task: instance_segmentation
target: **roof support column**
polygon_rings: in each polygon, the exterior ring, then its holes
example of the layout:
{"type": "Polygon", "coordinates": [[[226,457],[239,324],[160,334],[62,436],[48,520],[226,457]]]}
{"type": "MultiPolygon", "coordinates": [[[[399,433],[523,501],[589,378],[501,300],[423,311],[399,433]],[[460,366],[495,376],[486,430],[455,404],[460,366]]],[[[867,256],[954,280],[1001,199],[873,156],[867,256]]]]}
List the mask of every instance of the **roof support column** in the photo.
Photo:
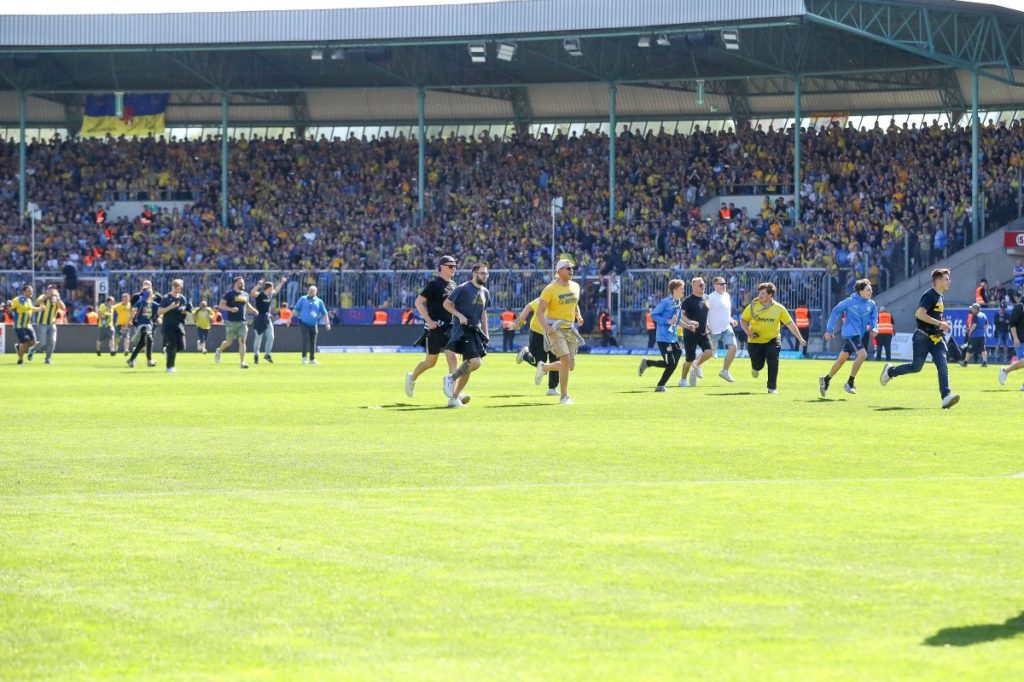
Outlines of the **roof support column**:
{"type": "Polygon", "coordinates": [[[801,79],[798,74],[794,79],[794,152],[793,185],[794,195],[794,225],[799,223],[802,215],[801,200],[801,136],[800,132],[802,116],[801,105],[801,79]]]}
{"type": "Polygon", "coordinates": [[[19,229],[24,223],[26,208],[26,98],[24,91],[18,91],[18,98],[19,126],[19,139],[18,158],[19,162],[18,171],[19,209],[18,213],[19,229]]]}
{"type": "Polygon", "coordinates": [[[221,225],[227,228],[229,221],[228,172],[229,157],[228,150],[228,96],[227,92],[221,92],[221,135],[222,139],[221,150],[221,225]]]}
{"type": "Polygon", "coordinates": [[[616,211],[616,166],[617,90],[616,84],[612,82],[609,86],[609,191],[608,210],[609,228],[614,222],[616,211]]]}
{"type": "Polygon", "coordinates": [[[971,185],[972,209],[972,243],[977,242],[980,237],[980,230],[983,208],[979,195],[979,75],[975,69],[971,74],[972,99],[971,106],[971,117],[972,137],[971,150],[972,162],[971,185]]]}
{"type": "Polygon", "coordinates": [[[422,225],[424,219],[425,205],[425,137],[426,133],[425,128],[425,91],[423,87],[418,88],[417,100],[418,106],[418,131],[417,135],[418,143],[418,159],[417,182],[418,204],[417,208],[418,220],[418,224],[422,225]]]}

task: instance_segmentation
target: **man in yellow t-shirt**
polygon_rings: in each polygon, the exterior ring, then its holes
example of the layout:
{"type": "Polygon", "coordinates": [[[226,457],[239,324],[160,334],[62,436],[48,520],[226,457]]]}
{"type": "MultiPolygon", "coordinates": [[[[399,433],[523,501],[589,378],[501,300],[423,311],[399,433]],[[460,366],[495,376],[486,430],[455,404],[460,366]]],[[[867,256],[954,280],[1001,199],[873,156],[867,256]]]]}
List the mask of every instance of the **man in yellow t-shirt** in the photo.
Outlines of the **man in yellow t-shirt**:
{"type": "Polygon", "coordinates": [[[130,295],[126,293],[122,295],[121,302],[113,306],[113,322],[115,329],[115,352],[119,350],[123,350],[124,354],[128,356],[130,341],[132,334],[131,324],[132,310],[130,302],[130,295]]]}
{"type": "Polygon", "coordinates": [[[568,394],[568,385],[569,373],[575,369],[575,359],[579,340],[573,324],[583,321],[579,309],[580,285],[572,281],[574,266],[568,259],[561,259],[556,265],[557,278],[545,287],[539,298],[536,316],[543,329],[549,349],[559,359],[555,362],[549,363],[538,360],[534,383],[540,384],[545,372],[557,370],[559,374],[560,404],[574,404],[568,394]]]}
{"type": "Polygon", "coordinates": [[[209,306],[207,300],[202,300],[193,315],[198,337],[197,344],[197,351],[206,354],[206,344],[213,320],[214,311],[209,306]]]}
{"type": "Polygon", "coordinates": [[[99,304],[97,311],[97,333],[96,352],[99,357],[103,351],[104,345],[111,356],[116,354],[114,338],[113,312],[115,300],[112,296],[108,296],[104,302],[99,304]]]}
{"type": "Polygon", "coordinates": [[[23,288],[20,296],[14,298],[10,303],[14,318],[14,327],[17,343],[16,347],[18,356],[17,364],[23,364],[25,356],[36,343],[37,338],[32,325],[33,314],[42,310],[33,304],[33,296],[34,290],[32,285],[26,284],[23,288]]]}
{"type": "MultiPolygon", "coordinates": [[[[529,328],[530,332],[529,345],[521,348],[516,356],[516,363],[520,364],[524,361],[535,368],[540,360],[551,364],[559,359],[544,347],[544,332],[536,312],[540,298],[531,301],[521,310],[516,319],[512,324],[512,329],[518,329],[525,324],[526,319],[530,318],[529,328]]],[[[548,388],[547,395],[559,395],[558,386],[559,375],[557,371],[548,371],[548,388]]]]}
{"type": "Polygon", "coordinates": [[[774,284],[767,282],[757,285],[758,295],[741,313],[741,324],[748,337],[748,351],[751,362],[753,378],[757,378],[761,369],[767,364],[768,374],[768,381],[767,385],[769,394],[776,394],[780,349],[780,329],[783,324],[790,330],[801,346],[805,346],[807,342],[784,306],[774,300],[776,289],[774,284]]]}

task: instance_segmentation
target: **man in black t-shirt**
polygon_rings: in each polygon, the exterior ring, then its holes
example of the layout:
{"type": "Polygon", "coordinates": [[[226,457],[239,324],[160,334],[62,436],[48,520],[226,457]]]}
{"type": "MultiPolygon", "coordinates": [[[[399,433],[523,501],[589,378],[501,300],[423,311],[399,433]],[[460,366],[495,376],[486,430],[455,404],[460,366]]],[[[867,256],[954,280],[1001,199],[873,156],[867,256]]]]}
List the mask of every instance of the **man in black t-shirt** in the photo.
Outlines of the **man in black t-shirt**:
{"type": "Polygon", "coordinates": [[[435,366],[440,353],[444,351],[448,365],[448,374],[453,373],[457,366],[457,358],[454,352],[446,350],[452,326],[452,315],[444,307],[444,302],[455,288],[453,280],[457,267],[456,260],[451,256],[441,256],[438,262],[438,275],[427,284],[415,300],[415,307],[424,321],[424,332],[414,344],[425,348],[426,356],[411,372],[406,374],[405,392],[408,397],[414,396],[415,382],[422,373],[435,366]]]}
{"type": "Polygon", "coordinates": [[[705,295],[705,283],[702,278],[696,277],[691,280],[691,294],[684,298],[681,305],[685,359],[679,384],[680,387],[694,387],[702,376],[701,365],[713,355],[710,332],[707,326],[708,307],[705,295]],[[696,355],[697,346],[701,348],[701,356],[696,355]]]}
{"type": "MultiPolygon", "coordinates": [[[[1000,369],[999,376],[999,384],[1005,385],[1008,373],[1024,368],[1024,301],[1020,301],[1015,304],[1009,319],[1009,330],[1016,357],[1016,361],[1008,366],[1000,369]]],[[[1020,388],[1024,392],[1024,383],[1020,388]]]]}
{"type": "Polygon", "coordinates": [[[159,316],[163,318],[162,329],[165,347],[166,369],[168,373],[176,373],[175,362],[177,353],[185,350],[185,324],[186,314],[193,311],[190,303],[182,293],[183,285],[183,279],[174,279],[171,285],[171,291],[162,298],[160,306],[157,311],[159,316]]]}
{"type": "Polygon", "coordinates": [[[127,363],[129,367],[134,367],[135,361],[141,351],[145,349],[147,360],[147,366],[152,367],[157,366],[152,357],[154,319],[157,315],[157,308],[163,298],[152,290],[152,283],[148,280],[144,280],[140,291],[132,296],[130,300],[133,309],[132,322],[134,329],[133,339],[136,345],[127,363]]]}
{"type": "Polygon", "coordinates": [[[922,295],[915,315],[917,327],[912,340],[913,354],[912,362],[893,367],[888,362],[884,365],[880,379],[881,385],[886,386],[892,378],[921,371],[928,356],[931,356],[937,371],[942,409],[948,409],[959,402],[959,395],[951,392],[948,377],[947,350],[944,334],[951,331],[950,323],[942,319],[944,308],[943,295],[950,287],[950,269],[940,268],[931,272],[933,286],[922,295]]]}
{"type": "Polygon", "coordinates": [[[489,274],[487,264],[478,262],[472,266],[472,279],[454,288],[444,303],[445,308],[455,320],[447,349],[462,356],[463,362],[455,371],[445,376],[443,383],[445,395],[449,398],[449,407],[463,407],[466,401],[460,395],[468,382],[470,374],[480,368],[489,342],[489,333],[487,311],[491,303],[491,297],[486,285],[489,274]]]}
{"type": "Polygon", "coordinates": [[[260,359],[261,345],[264,359],[273,365],[273,360],[271,355],[274,341],[274,328],[271,311],[272,302],[288,279],[287,275],[282,277],[276,288],[272,282],[260,280],[249,294],[256,312],[253,322],[254,338],[254,364],[258,364],[260,359]]]}
{"type": "Polygon", "coordinates": [[[239,348],[240,366],[243,370],[248,368],[246,361],[246,338],[248,331],[246,316],[246,310],[257,312],[250,302],[249,294],[245,291],[244,278],[238,275],[233,281],[232,289],[223,295],[221,302],[215,307],[225,313],[225,340],[215,351],[215,363],[220,363],[222,353],[230,347],[234,341],[238,340],[239,348]]]}

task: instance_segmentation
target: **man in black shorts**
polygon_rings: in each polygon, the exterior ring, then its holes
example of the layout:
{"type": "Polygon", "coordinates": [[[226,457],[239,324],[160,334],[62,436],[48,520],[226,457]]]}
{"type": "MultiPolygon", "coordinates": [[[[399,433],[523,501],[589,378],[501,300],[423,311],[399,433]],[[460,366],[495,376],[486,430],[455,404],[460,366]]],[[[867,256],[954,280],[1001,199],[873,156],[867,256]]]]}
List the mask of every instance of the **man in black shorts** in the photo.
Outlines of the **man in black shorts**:
{"type": "Polygon", "coordinates": [[[175,362],[177,353],[185,351],[185,324],[186,314],[193,311],[190,303],[182,293],[183,285],[183,279],[174,279],[171,285],[171,291],[162,298],[157,314],[163,318],[162,327],[163,337],[165,346],[166,372],[171,373],[176,372],[175,362]]]}
{"type": "Polygon", "coordinates": [[[702,278],[696,277],[691,280],[691,294],[683,299],[681,306],[685,360],[682,370],[682,377],[679,383],[681,387],[695,387],[702,376],[701,365],[713,355],[710,333],[707,325],[708,307],[705,296],[705,283],[702,278]],[[702,355],[697,356],[696,350],[700,346],[702,355]]]}
{"type": "Polygon", "coordinates": [[[473,266],[471,280],[456,287],[444,302],[444,308],[455,318],[447,349],[462,355],[463,363],[453,372],[444,377],[444,391],[449,400],[449,407],[465,407],[460,395],[468,382],[470,374],[482,366],[482,359],[486,354],[486,347],[489,342],[489,335],[487,311],[491,300],[486,284],[489,273],[486,263],[478,263],[473,266]]]}
{"type": "Polygon", "coordinates": [[[439,354],[444,351],[448,363],[449,375],[456,370],[457,362],[456,354],[444,348],[448,344],[452,323],[452,315],[444,306],[445,301],[455,288],[453,280],[457,267],[456,260],[451,256],[445,255],[438,262],[438,275],[427,284],[415,300],[415,307],[424,321],[424,332],[414,345],[425,347],[426,356],[415,368],[412,372],[406,374],[405,392],[410,398],[414,395],[415,383],[420,375],[436,365],[439,354]]]}

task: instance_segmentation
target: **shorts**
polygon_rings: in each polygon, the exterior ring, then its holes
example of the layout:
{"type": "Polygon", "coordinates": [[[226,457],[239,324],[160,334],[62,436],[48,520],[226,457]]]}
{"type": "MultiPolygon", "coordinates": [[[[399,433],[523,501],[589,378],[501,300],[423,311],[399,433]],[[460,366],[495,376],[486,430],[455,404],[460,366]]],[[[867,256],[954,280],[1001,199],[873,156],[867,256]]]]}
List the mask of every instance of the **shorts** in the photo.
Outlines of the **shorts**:
{"type": "Polygon", "coordinates": [[[559,358],[576,353],[578,349],[578,340],[574,332],[569,328],[553,329],[549,339],[550,352],[555,356],[559,358]]]}
{"type": "Polygon", "coordinates": [[[130,338],[132,331],[131,327],[126,326],[116,327],[116,337],[119,341],[123,339],[130,338]]]}
{"type": "Polygon", "coordinates": [[[855,356],[860,350],[864,350],[864,346],[863,337],[858,336],[856,337],[848,338],[844,339],[845,341],[842,351],[855,356]]]}
{"type": "Polygon", "coordinates": [[[34,329],[28,327],[26,328],[15,328],[16,337],[19,343],[37,343],[37,338],[34,329]]]}
{"type": "Polygon", "coordinates": [[[711,346],[714,351],[718,348],[720,343],[725,348],[736,345],[736,337],[733,330],[730,326],[721,332],[711,334],[711,346]]]}
{"type": "Polygon", "coordinates": [[[698,333],[684,332],[683,339],[683,344],[686,362],[691,362],[695,360],[696,356],[696,348],[699,346],[703,352],[712,350],[711,334],[707,333],[701,334],[698,333]]]}
{"type": "Polygon", "coordinates": [[[226,340],[232,340],[236,339],[240,340],[244,340],[248,332],[248,326],[246,321],[229,321],[225,321],[226,340]]]}
{"type": "Polygon", "coordinates": [[[968,351],[974,355],[980,355],[985,351],[986,343],[986,337],[972,337],[968,339],[968,351]]]}
{"type": "Polygon", "coordinates": [[[98,334],[97,338],[98,342],[109,341],[113,339],[114,333],[113,328],[109,327],[98,327],[98,334]]]}
{"type": "Polygon", "coordinates": [[[419,344],[425,348],[428,355],[438,355],[444,351],[449,341],[449,335],[450,327],[437,327],[439,328],[426,330],[421,343],[419,344]]]}
{"type": "Polygon", "coordinates": [[[198,340],[205,343],[209,335],[210,329],[208,328],[201,328],[197,327],[198,340]]]}

